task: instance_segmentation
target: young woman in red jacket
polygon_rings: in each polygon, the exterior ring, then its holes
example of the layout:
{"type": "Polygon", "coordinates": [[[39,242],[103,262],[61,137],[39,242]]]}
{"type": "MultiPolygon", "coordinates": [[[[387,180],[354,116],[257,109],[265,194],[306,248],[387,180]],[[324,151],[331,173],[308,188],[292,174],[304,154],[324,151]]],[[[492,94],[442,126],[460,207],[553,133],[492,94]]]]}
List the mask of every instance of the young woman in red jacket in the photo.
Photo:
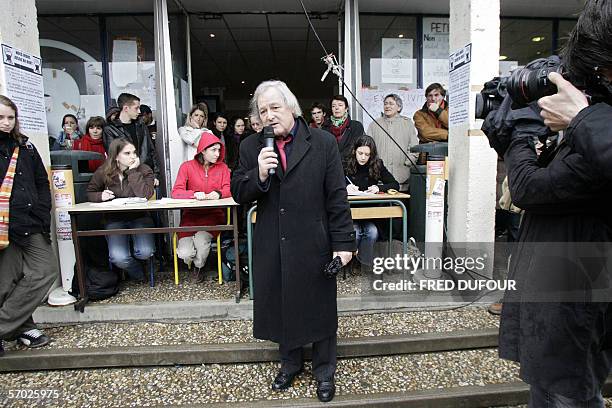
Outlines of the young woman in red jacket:
{"type": "Polygon", "coordinates": [[[105,158],[100,160],[88,160],[88,168],[90,172],[94,173],[104,162],[107,155],[103,145],[102,133],[106,123],[103,117],[99,116],[94,116],[89,119],[86,125],[87,133],[80,138],[74,141],[73,150],[90,151],[100,153],[105,158]]]}
{"type": "MultiPolygon", "coordinates": [[[[198,145],[197,152],[193,159],[182,164],[180,168],[171,194],[172,198],[183,199],[212,200],[230,197],[230,170],[224,162],[225,152],[225,147],[217,137],[212,132],[203,132],[198,145]]],[[[193,262],[196,268],[203,267],[209,254],[212,240],[219,232],[200,231],[195,233],[180,233],[177,251],[177,256],[189,265],[193,262]]],[[[225,211],[220,209],[208,209],[204,210],[183,210],[180,226],[215,225],[223,224],[227,221],[225,211]]]]}

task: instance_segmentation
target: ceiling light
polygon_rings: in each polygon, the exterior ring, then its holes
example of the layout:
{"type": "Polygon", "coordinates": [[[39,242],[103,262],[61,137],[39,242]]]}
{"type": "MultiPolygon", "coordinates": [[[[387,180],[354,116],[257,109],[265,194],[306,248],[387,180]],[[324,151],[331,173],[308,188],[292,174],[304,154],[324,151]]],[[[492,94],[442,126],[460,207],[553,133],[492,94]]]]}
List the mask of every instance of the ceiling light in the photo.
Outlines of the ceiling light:
{"type": "Polygon", "coordinates": [[[241,84],[245,84],[245,81],[243,80],[242,79],[241,84]]]}
{"type": "Polygon", "coordinates": [[[210,33],[209,36],[210,38],[214,38],[217,36],[213,33],[210,33]]]}
{"type": "Polygon", "coordinates": [[[508,57],[504,55],[500,55],[499,58],[500,61],[507,60],[508,57]]]}
{"type": "Polygon", "coordinates": [[[546,38],[543,36],[534,36],[536,37],[532,37],[531,41],[534,42],[540,42],[544,40],[546,38]]]}
{"type": "Polygon", "coordinates": [[[399,38],[404,38],[404,35],[403,34],[399,34],[398,37],[399,38]]]}

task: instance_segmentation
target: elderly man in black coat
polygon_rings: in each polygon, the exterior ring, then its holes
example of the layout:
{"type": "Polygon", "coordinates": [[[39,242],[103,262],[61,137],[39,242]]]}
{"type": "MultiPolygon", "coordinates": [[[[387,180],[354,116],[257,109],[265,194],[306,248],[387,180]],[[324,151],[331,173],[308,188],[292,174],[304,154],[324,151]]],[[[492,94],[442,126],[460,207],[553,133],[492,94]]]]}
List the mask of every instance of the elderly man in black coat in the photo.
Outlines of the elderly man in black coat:
{"type": "Polygon", "coordinates": [[[282,81],[265,81],[258,86],[251,102],[252,113],[259,116],[263,124],[274,128],[275,148],[265,146],[262,132],[244,140],[240,147],[239,165],[232,174],[231,189],[233,198],[243,205],[257,200],[258,211],[254,234],[253,254],[254,258],[253,274],[255,291],[254,306],[254,337],[278,342],[282,366],[271,387],[277,391],[288,388],[303,368],[302,346],[313,342],[313,375],[318,380],[317,397],[324,402],[333,400],[335,388],[337,312],[335,279],[328,279],[323,272],[325,265],[338,255],[344,265],[348,263],[356,246],[340,155],[334,137],[323,130],[310,128],[303,118],[297,99],[282,81]],[[275,169],[275,175],[269,175],[269,169],[275,169]]]}

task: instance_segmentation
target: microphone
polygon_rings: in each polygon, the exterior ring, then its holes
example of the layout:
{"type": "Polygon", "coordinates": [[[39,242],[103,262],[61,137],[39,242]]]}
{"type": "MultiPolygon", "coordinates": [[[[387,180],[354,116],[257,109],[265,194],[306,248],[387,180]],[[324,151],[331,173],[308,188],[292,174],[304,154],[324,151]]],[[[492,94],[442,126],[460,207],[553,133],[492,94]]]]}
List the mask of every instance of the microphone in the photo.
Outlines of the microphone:
{"type": "MultiPolygon", "coordinates": [[[[263,133],[264,143],[265,147],[274,147],[274,131],[272,126],[265,126],[263,129],[263,133]]],[[[268,171],[269,176],[270,175],[274,175],[275,173],[275,169],[271,167],[268,171]]]]}

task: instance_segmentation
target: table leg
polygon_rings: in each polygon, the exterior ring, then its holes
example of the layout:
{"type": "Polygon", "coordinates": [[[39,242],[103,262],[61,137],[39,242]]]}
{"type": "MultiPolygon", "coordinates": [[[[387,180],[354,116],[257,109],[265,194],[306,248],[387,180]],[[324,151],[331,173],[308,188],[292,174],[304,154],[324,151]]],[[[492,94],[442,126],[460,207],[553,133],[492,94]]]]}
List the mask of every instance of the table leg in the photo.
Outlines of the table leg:
{"type": "Polygon", "coordinates": [[[238,214],[238,207],[234,206],[232,209],[234,247],[235,253],[236,281],[237,286],[236,297],[236,303],[240,303],[241,291],[240,263],[239,243],[238,226],[239,221],[238,214]]]}
{"type": "Polygon", "coordinates": [[[84,311],[85,305],[88,301],[86,290],[85,279],[83,269],[80,242],[78,234],[77,219],[77,214],[72,214],[71,217],[72,239],[73,241],[75,252],[76,272],[78,281],[79,289],[79,297],[78,301],[74,305],[75,310],[80,311],[82,314],[84,311]]]}

